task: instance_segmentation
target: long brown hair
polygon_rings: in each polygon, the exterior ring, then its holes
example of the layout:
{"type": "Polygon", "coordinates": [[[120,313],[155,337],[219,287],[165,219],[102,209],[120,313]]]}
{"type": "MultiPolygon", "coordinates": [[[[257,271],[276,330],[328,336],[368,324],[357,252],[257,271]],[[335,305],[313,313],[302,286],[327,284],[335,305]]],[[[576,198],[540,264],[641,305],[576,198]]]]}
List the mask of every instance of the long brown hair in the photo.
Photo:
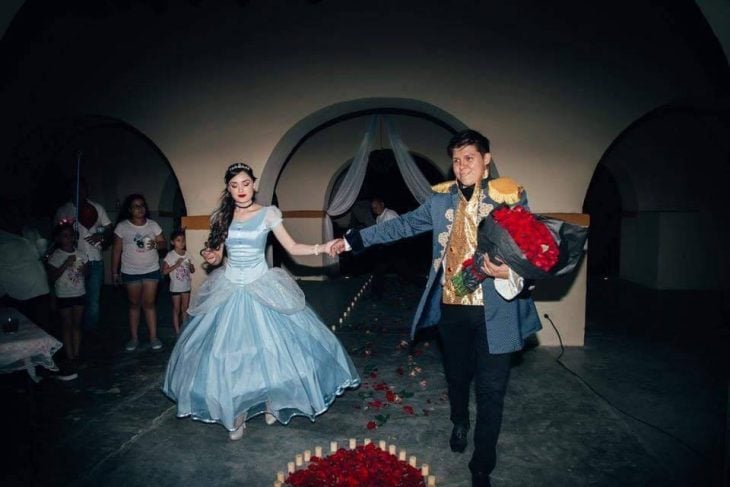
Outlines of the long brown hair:
{"type": "Polygon", "coordinates": [[[254,181],[256,180],[252,168],[246,164],[238,162],[228,166],[225,174],[224,179],[226,185],[220,198],[220,204],[210,217],[210,231],[206,245],[207,248],[216,249],[220,248],[221,244],[226,240],[228,229],[232,221],[235,208],[235,203],[228,189],[228,184],[233,177],[244,171],[254,181]]]}

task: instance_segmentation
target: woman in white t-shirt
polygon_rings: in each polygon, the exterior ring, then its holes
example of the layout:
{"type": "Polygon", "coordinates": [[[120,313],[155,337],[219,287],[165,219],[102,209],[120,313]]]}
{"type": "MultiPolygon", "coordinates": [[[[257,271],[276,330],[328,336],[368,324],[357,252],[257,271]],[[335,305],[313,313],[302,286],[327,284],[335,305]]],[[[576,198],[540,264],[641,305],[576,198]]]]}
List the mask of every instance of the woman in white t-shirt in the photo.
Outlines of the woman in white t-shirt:
{"type": "Polygon", "coordinates": [[[175,231],[171,234],[170,241],[173,248],[166,256],[162,265],[162,274],[170,276],[170,283],[169,288],[173,306],[173,325],[176,335],[180,335],[180,327],[183,322],[189,306],[191,286],[191,274],[195,272],[195,268],[186,249],[185,229],[180,229],[175,231]]]}
{"type": "Polygon", "coordinates": [[[160,276],[159,256],[158,251],[166,249],[166,243],[160,226],[154,221],[147,218],[147,205],[144,196],[140,194],[132,194],[126,197],[120,211],[118,222],[114,230],[114,239],[112,257],[112,277],[115,284],[125,284],[129,301],[129,321],[131,338],[124,348],[128,351],[135,351],[139,343],[138,332],[141,309],[144,313],[148,328],[151,348],[158,351],[163,346],[157,335],[157,315],[155,305],[156,294],[160,276]]]}
{"type": "MultiPolygon", "coordinates": [[[[54,228],[53,233],[56,248],[49,257],[47,263],[47,274],[54,285],[56,297],[56,304],[62,323],[62,338],[67,359],[71,365],[78,360],[81,340],[81,324],[84,312],[85,290],[85,275],[88,269],[86,254],[76,248],[76,236],[72,222],[62,222],[54,228]]],[[[65,368],[64,363],[61,368],[65,368]]]]}

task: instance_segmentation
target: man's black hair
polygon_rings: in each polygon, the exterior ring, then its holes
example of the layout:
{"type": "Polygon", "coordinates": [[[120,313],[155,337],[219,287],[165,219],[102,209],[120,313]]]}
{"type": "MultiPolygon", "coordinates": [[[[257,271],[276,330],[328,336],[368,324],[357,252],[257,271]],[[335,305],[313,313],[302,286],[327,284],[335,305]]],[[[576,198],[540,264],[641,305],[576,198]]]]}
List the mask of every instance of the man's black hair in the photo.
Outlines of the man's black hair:
{"type": "Polygon", "coordinates": [[[484,155],[490,151],[490,143],[488,139],[480,133],[474,130],[469,129],[456,133],[451,139],[447,147],[447,154],[452,158],[454,150],[469,145],[475,145],[480,154],[484,155]]]}

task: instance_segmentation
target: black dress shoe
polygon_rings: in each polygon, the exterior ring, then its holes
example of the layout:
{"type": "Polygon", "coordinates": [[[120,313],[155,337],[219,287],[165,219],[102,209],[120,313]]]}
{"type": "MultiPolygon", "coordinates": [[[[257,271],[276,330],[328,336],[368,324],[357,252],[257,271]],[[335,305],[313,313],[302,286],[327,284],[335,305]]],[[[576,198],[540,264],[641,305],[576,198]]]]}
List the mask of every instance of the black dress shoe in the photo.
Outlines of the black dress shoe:
{"type": "Polygon", "coordinates": [[[452,451],[461,453],[466,449],[467,443],[467,434],[469,429],[467,425],[459,424],[455,424],[452,431],[449,443],[452,451]]]}
{"type": "Polygon", "coordinates": [[[483,472],[476,471],[476,472],[472,471],[472,487],[491,487],[491,483],[489,475],[483,472]]]}

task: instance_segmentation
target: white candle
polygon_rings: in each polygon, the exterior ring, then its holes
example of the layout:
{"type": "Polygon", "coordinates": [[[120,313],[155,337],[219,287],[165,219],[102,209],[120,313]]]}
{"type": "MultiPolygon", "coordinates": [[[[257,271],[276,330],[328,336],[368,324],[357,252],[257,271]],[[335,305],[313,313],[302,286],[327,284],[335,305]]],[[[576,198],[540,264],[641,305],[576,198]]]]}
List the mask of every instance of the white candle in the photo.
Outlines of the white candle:
{"type": "Polygon", "coordinates": [[[342,324],[343,320],[343,318],[339,318],[339,324],[342,324]]]}
{"type": "Polygon", "coordinates": [[[405,461],[406,459],[406,450],[401,450],[399,453],[399,460],[401,461],[405,461]]]}
{"type": "Polygon", "coordinates": [[[427,487],[436,487],[436,477],[433,475],[429,475],[428,478],[427,487]]]}
{"type": "Polygon", "coordinates": [[[295,457],[295,463],[297,467],[301,467],[303,464],[303,458],[302,454],[297,454],[295,457]]]}
{"type": "Polygon", "coordinates": [[[386,442],[384,440],[380,440],[379,443],[379,448],[384,451],[386,450],[386,442]]]}
{"type": "Polygon", "coordinates": [[[369,438],[365,438],[364,441],[364,445],[369,445],[371,443],[371,439],[369,438]]]}
{"type": "Polygon", "coordinates": [[[278,473],[277,471],[277,481],[282,482],[284,482],[285,478],[285,475],[283,471],[279,471],[278,473]]]}
{"type": "Polygon", "coordinates": [[[415,468],[417,465],[417,460],[416,456],[412,455],[409,458],[409,465],[415,468]]]}
{"type": "Polygon", "coordinates": [[[288,473],[294,473],[295,469],[295,463],[293,462],[288,462],[287,467],[288,473]]]}
{"type": "Polygon", "coordinates": [[[424,463],[421,468],[421,473],[423,477],[427,477],[429,473],[429,465],[424,463]]]}
{"type": "Polygon", "coordinates": [[[273,487],[282,487],[282,483],[279,481],[275,481],[273,485],[273,487]]]}
{"type": "Polygon", "coordinates": [[[309,462],[311,459],[311,451],[309,450],[305,450],[304,453],[304,460],[305,462],[309,462]]]}
{"type": "Polygon", "coordinates": [[[396,453],[396,446],[391,444],[388,448],[388,452],[392,455],[395,455],[396,453]]]}
{"type": "Polygon", "coordinates": [[[352,438],[350,438],[349,441],[349,449],[351,449],[351,450],[356,448],[356,439],[352,438]]]}
{"type": "Polygon", "coordinates": [[[320,446],[316,446],[315,449],[315,456],[321,458],[322,458],[322,447],[320,446]]]}
{"type": "Polygon", "coordinates": [[[337,452],[338,448],[337,442],[333,441],[330,444],[330,449],[331,453],[333,453],[337,452]]]}

